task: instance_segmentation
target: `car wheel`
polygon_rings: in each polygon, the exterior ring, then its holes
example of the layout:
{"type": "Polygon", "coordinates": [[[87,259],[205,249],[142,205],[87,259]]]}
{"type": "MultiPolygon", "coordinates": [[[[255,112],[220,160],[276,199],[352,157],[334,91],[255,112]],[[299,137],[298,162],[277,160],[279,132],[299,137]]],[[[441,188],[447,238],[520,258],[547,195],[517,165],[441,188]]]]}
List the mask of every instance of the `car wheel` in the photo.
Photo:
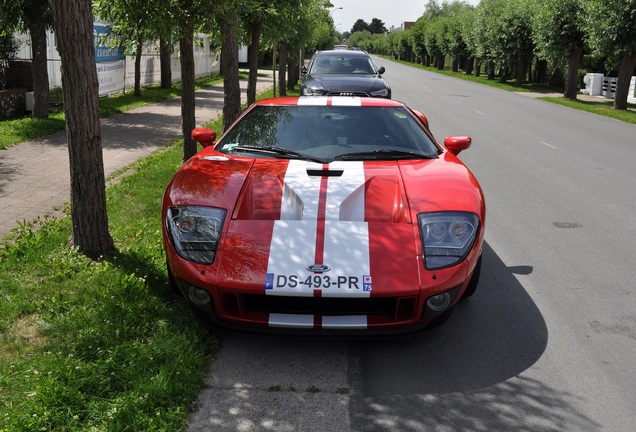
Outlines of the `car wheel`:
{"type": "Polygon", "coordinates": [[[482,262],[482,256],[480,255],[470,280],[466,289],[462,297],[462,299],[470,297],[474,294],[477,288],[479,282],[482,262]]]}

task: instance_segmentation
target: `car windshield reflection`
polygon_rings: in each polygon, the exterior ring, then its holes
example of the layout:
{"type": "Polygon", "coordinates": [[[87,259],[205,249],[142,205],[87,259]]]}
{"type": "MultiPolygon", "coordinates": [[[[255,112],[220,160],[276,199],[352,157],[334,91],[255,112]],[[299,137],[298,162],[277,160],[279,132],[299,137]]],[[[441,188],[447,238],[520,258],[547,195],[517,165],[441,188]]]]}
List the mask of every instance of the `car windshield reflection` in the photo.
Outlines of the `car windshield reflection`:
{"type": "Polygon", "coordinates": [[[377,70],[369,57],[326,56],[316,58],[311,67],[310,74],[366,74],[377,74],[377,70]]]}
{"type": "Polygon", "coordinates": [[[215,150],[228,154],[247,155],[251,157],[304,158],[327,163],[340,158],[343,155],[356,155],[357,160],[387,160],[437,157],[438,148],[416,120],[403,107],[309,106],[257,106],[243,117],[216,145],[215,150]],[[257,149],[271,149],[268,151],[261,151],[257,149]]]}

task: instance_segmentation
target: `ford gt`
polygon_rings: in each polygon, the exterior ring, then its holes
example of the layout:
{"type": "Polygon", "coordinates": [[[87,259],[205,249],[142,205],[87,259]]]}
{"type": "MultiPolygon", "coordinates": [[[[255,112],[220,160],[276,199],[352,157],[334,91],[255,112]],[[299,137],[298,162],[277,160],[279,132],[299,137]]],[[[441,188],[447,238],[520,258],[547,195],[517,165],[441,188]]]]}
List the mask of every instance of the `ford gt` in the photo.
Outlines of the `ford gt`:
{"type": "Polygon", "coordinates": [[[166,188],[162,205],[163,239],[170,282],[198,312],[219,326],[245,331],[322,335],[378,335],[407,334],[436,327],[447,319],[458,301],[475,293],[479,279],[485,223],[485,199],[476,178],[457,156],[471,145],[470,136],[450,136],[440,143],[431,134],[426,116],[400,102],[378,98],[303,96],[264,99],[250,106],[218,140],[214,131],[197,127],[191,135],[204,147],[178,169],[166,188]]]}

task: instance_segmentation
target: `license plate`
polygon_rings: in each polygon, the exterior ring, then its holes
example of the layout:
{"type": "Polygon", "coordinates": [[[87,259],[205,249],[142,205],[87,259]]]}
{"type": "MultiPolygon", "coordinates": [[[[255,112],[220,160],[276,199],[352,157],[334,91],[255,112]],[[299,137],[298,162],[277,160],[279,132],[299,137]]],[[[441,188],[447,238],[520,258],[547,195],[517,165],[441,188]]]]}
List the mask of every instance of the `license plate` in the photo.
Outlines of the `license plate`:
{"type": "Polygon", "coordinates": [[[297,289],[324,290],[328,289],[339,290],[349,290],[372,291],[372,280],[370,275],[362,275],[358,276],[352,275],[342,275],[338,276],[334,275],[316,274],[305,276],[292,274],[288,275],[268,273],[265,280],[265,290],[272,290],[285,288],[288,289],[297,289]]]}

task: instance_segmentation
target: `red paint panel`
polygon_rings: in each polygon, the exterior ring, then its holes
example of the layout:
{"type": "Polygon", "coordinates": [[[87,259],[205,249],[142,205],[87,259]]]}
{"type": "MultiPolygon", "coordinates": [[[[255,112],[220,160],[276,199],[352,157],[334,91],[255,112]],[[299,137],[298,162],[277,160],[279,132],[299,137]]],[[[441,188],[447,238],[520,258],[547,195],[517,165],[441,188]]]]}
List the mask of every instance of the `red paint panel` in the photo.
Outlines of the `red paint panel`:
{"type": "Polygon", "coordinates": [[[282,159],[256,159],[239,197],[232,218],[246,220],[276,220],[280,219],[280,215],[283,191],[283,186],[284,177],[289,161],[282,159]]]}
{"type": "Polygon", "coordinates": [[[395,162],[365,162],[365,221],[370,222],[403,223],[410,223],[409,209],[402,181],[400,172],[395,162]]]}
{"type": "Polygon", "coordinates": [[[263,293],[274,221],[231,220],[226,222],[228,228],[222,252],[218,257],[219,272],[217,277],[218,285],[242,292],[252,292],[263,293]]]}

